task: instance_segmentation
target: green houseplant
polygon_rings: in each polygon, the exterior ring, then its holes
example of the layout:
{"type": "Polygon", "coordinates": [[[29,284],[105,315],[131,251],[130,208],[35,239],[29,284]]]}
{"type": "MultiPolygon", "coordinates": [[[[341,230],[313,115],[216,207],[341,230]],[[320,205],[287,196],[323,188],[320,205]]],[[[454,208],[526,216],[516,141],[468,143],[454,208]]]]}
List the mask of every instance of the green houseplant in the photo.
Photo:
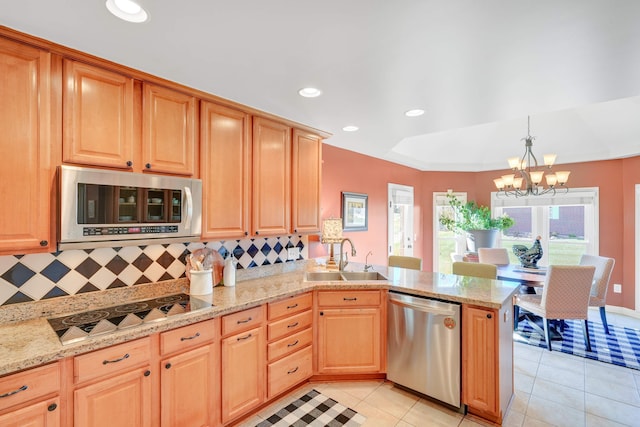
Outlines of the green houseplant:
{"type": "Polygon", "coordinates": [[[499,231],[507,229],[514,225],[514,219],[505,214],[496,218],[492,218],[490,207],[479,205],[474,201],[469,201],[463,204],[454,194],[448,194],[447,197],[452,210],[448,212],[444,212],[439,218],[440,224],[444,226],[446,230],[455,232],[457,234],[467,234],[467,246],[470,251],[474,251],[479,247],[491,247],[495,244],[495,240],[499,231]]]}

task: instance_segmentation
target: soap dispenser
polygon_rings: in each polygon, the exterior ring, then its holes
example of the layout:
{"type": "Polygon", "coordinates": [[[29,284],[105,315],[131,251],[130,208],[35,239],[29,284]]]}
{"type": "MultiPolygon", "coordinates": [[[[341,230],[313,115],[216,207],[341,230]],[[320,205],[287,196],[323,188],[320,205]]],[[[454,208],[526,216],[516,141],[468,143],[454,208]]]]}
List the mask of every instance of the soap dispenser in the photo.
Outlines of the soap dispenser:
{"type": "Polygon", "coordinates": [[[233,254],[229,253],[228,257],[225,260],[224,265],[223,276],[223,280],[224,286],[230,287],[235,286],[236,278],[236,266],[237,262],[233,254]]]}

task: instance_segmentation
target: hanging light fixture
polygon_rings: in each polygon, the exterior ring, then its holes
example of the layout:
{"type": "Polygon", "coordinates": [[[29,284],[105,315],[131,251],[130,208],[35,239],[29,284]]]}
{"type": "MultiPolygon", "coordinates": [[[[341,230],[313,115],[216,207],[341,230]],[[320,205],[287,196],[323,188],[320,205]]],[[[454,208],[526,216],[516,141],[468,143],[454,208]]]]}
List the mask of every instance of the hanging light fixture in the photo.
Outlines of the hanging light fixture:
{"type": "Polygon", "coordinates": [[[555,194],[557,189],[561,188],[568,192],[567,183],[570,171],[557,171],[553,173],[550,172],[556,158],[556,154],[548,154],[544,155],[544,166],[539,166],[538,161],[532,151],[533,140],[536,138],[530,135],[530,118],[528,115],[528,127],[527,136],[523,139],[525,142],[525,151],[522,157],[514,157],[508,159],[509,167],[515,173],[503,175],[499,178],[493,179],[498,191],[498,196],[502,195],[519,197],[524,196],[536,196],[550,193],[555,194]],[[545,177],[547,188],[543,187],[542,180],[545,173],[545,168],[549,170],[545,177]]]}

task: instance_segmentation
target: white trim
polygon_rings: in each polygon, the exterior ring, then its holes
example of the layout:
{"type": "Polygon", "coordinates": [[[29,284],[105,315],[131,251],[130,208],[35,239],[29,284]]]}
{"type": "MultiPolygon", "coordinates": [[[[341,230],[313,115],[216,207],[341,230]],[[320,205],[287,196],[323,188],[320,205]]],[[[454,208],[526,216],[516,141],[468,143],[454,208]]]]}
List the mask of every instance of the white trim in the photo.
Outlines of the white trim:
{"type": "MultiPolygon", "coordinates": [[[[433,218],[432,231],[433,238],[432,239],[432,247],[433,267],[432,269],[435,273],[439,271],[439,244],[438,233],[439,227],[438,206],[448,206],[449,204],[446,196],[451,193],[458,198],[463,203],[467,202],[467,192],[456,192],[448,191],[446,192],[434,192],[432,202],[433,210],[432,214],[433,218]]],[[[466,238],[461,234],[457,239],[456,244],[456,253],[462,255],[466,249],[466,238]]]]}
{"type": "Polygon", "coordinates": [[[403,255],[409,256],[413,256],[416,242],[416,235],[414,229],[414,216],[415,204],[414,187],[398,184],[388,183],[388,202],[387,206],[388,210],[387,220],[388,224],[387,243],[387,249],[388,255],[392,255],[392,246],[394,238],[393,233],[393,205],[397,200],[399,192],[406,192],[409,196],[404,204],[411,205],[411,209],[407,212],[407,224],[404,224],[405,228],[410,228],[410,230],[405,230],[405,235],[410,235],[411,243],[410,247],[406,247],[406,242],[403,242],[403,255]]]}

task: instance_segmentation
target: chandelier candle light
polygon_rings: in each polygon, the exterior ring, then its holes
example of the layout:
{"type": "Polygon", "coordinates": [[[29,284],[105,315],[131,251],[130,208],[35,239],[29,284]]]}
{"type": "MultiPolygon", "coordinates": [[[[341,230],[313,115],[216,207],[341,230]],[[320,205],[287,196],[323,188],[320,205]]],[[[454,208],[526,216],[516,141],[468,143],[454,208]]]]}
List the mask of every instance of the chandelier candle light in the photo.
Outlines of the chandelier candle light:
{"type": "Polygon", "coordinates": [[[528,127],[527,136],[523,139],[525,142],[525,150],[524,154],[521,158],[515,157],[508,159],[509,167],[515,172],[521,175],[516,177],[516,173],[504,175],[500,178],[494,179],[494,182],[498,190],[498,196],[502,195],[519,197],[524,196],[536,196],[545,194],[551,192],[555,194],[558,187],[564,188],[568,192],[566,185],[570,172],[568,171],[557,171],[553,173],[548,172],[545,177],[548,188],[544,188],[541,184],[544,173],[544,168],[551,170],[556,158],[556,154],[548,154],[544,155],[544,167],[539,167],[537,159],[532,151],[533,140],[536,138],[530,135],[530,117],[528,117],[528,127]]]}

